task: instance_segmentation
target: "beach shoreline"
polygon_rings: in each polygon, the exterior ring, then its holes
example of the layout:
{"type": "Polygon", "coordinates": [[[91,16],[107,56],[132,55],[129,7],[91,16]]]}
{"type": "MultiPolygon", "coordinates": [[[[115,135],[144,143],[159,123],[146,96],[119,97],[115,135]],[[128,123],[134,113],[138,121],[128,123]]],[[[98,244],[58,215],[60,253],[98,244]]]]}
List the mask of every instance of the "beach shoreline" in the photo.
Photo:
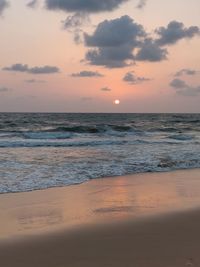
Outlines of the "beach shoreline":
{"type": "Polygon", "coordinates": [[[72,267],[129,266],[153,267],[188,266],[197,266],[200,262],[199,252],[200,242],[200,233],[199,229],[200,219],[200,169],[186,170],[165,173],[152,173],[131,175],[112,178],[96,179],[79,185],[22,193],[0,194],[0,259],[3,267],[33,267],[59,267],[68,266],[72,267]]]}

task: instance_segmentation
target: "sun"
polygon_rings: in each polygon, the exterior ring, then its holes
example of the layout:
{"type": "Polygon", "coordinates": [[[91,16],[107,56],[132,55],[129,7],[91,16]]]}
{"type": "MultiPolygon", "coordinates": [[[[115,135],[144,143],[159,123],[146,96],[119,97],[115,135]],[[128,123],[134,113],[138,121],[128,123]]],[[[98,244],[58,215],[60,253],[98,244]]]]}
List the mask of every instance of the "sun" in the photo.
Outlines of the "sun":
{"type": "Polygon", "coordinates": [[[116,99],[115,101],[114,99],[114,104],[117,105],[121,104],[120,103],[120,100],[116,99]]]}

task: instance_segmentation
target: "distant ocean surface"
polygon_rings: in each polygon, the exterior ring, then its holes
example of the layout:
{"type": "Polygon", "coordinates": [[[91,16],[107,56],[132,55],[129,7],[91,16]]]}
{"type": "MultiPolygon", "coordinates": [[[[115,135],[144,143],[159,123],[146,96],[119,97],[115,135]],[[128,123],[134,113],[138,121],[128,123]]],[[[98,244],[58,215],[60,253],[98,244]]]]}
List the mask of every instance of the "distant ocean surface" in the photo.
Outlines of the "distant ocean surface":
{"type": "Polygon", "coordinates": [[[28,191],[38,189],[82,183],[91,179],[137,173],[169,171],[179,169],[183,169],[196,168],[200,167],[200,114],[89,114],[36,114],[0,113],[0,193],[28,191]]]}

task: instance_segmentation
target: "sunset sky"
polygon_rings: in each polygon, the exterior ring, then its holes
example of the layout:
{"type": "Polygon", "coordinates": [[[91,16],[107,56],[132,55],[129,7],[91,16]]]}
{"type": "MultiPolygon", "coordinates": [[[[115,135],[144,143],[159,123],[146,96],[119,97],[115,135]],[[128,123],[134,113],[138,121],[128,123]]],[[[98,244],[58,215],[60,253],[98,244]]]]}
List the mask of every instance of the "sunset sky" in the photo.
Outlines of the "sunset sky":
{"type": "Polygon", "coordinates": [[[1,60],[0,65],[0,112],[200,112],[200,0],[170,0],[166,1],[154,0],[32,0],[0,0],[0,30],[1,34],[0,45],[1,60]],[[119,105],[113,104],[116,99],[121,100],[119,105]]]}

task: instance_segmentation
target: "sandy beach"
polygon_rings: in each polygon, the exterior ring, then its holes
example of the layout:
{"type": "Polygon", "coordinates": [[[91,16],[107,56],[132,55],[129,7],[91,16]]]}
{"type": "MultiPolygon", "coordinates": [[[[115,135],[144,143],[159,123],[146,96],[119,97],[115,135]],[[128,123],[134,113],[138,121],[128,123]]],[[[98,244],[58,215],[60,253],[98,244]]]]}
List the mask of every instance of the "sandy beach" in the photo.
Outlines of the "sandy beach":
{"type": "Polygon", "coordinates": [[[81,185],[15,194],[5,194],[0,196],[0,258],[2,267],[33,267],[62,267],[66,266],[73,267],[132,266],[151,267],[165,267],[200,266],[200,233],[199,229],[200,221],[200,169],[179,171],[164,173],[141,174],[112,178],[99,179],[88,182],[81,185]]]}

